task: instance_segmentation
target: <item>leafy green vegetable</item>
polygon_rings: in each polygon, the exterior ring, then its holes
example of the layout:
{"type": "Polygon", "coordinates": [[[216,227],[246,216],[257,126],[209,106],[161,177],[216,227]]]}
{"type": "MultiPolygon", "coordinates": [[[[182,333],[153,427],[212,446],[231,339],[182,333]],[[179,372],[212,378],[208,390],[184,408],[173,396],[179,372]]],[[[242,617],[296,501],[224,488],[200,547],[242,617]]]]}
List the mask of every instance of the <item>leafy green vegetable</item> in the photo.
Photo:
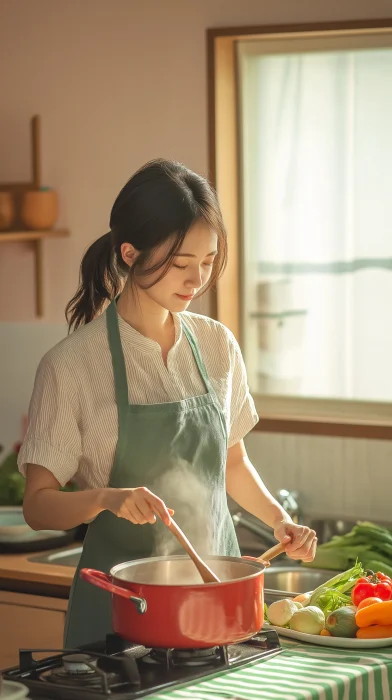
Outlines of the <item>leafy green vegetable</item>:
{"type": "Polygon", "coordinates": [[[11,452],[4,460],[0,467],[0,506],[22,505],[25,486],[25,479],[19,472],[17,466],[17,456],[15,452],[11,452]]]}
{"type": "Polygon", "coordinates": [[[268,616],[268,607],[266,603],[264,603],[264,618],[265,622],[270,623],[268,616]]]}
{"type": "MultiPolygon", "coordinates": [[[[17,451],[12,451],[3,461],[0,465],[0,506],[19,506],[23,504],[23,500],[25,488],[25,479],[18,470],[17,461],[17,451]]],[[[77,484],[70,483],[61,488],[62,491],[73,491],[78,489],[77,484]]]]}
{"type": "Polygon", "coordinates": [[[322,568],[341,571],[350,567],[357,560],[361,561],[365,569],[375,570],[374,562],[379,562],[379,570],[387,569],[384,573],[388,573],[388,567],[392,566],[392,532],[387,529],[367,521],[359,521],[350,532],[342,536],[335,536],[330,541],[319,546],[314,560],[306,565],[312,567],[322,568]]]}
{"type": "Polygon", "coordinates": [[[316,598],[321,592],[325,594],[325,589],[330,589],[340,594],[345,594],[350,592],[356,583],[357,579],[365,575],[365,571],[363,568],[361,563],[356,562],[354,566],[348,570],[335,576],[317,588],[313,592],[311,600],[316,598]]]}
{"type": "Polygon", "coordinates": [[[375,560],[366,560],[366,568],[370,570],[375,572],[379,571],[383,573],[392,578],[392,567],[391,563],[387,563],[375,560]]]}
{"type": "Polygon", "coordinates": [[[335,589],[322,586],[315,590],[311,597],[309,604],[311,606],[317,606],[323,611],[326,617],[332,612],[346,605],[350,605],[351,601],[351,598],[335,589]]]}

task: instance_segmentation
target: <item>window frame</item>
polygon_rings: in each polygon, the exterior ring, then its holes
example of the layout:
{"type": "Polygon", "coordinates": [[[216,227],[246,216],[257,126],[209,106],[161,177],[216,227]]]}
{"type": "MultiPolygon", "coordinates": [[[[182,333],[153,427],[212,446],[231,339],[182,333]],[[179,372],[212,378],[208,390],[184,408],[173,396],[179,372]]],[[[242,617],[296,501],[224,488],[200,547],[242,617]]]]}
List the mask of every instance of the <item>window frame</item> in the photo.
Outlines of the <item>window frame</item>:
{"type": "MultiPolygon", "coordinates": [[[[210,298],[210,315],[229,327],[241,345],[241,309],[240,305],[241,285],[241,198],[240,193],[241,169],[239,123],[239,91],[236,54],[236,43],[242,39],[261,39],[266,36],[284,39],[294,35],[308,37],[330,37],[343,34],[375,34],[392,29],[392,18],[370,20],[303,24],[207,28],[208,154],[209,178],[217,191],[228,232],[229,259],[227,267],[210,298]]],[[[260,419],[255,429],[268,432],[273,432],[385,440],[392,440],[392,404],[350,400],[313,399],[283,396],[254,395],[256,405],[260,419]]]]}

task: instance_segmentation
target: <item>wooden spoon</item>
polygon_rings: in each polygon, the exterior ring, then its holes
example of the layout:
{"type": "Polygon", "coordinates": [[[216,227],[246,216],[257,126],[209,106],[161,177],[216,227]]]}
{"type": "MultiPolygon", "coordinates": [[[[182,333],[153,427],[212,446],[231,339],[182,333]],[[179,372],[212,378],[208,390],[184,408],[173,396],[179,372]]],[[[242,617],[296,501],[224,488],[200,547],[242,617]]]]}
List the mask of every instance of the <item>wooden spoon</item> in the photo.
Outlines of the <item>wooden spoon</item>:
{"type": "Polygon", "coordinates": [[[285,552],[285,548],[287,544],[278,543],[278,544],[274,546],[268,550],[262,555],[255,560],[261,563],[269,563],[270,560],[279,555],[285,552]]]}
{"type": "Polygon", "coordinates": [[[204,583],[220,582],[220,580],[200,557],[180,528],[172,518],[171,523],[167,526],[175,536],[182,546],[187,552],[197,568],[202,578],[204,583]]]}

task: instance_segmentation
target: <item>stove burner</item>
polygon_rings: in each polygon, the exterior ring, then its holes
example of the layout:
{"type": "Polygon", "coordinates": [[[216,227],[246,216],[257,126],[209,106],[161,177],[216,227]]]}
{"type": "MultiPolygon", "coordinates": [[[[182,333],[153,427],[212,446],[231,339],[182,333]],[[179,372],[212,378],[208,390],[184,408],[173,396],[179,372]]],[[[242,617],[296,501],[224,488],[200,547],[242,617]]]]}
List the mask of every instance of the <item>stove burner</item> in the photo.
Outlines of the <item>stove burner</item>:
{"type": "Polygon", "coordinates": [[[72,674],[89,673],[94,673],[96,669],[97,664],[97,660],[87,654],[74,654],[65,656],[62,658],[64,670],[68,673],[72,674]]]}
{"type": "Polygon", "coordinates": [[[227,664],[238,659],[240,654],[232,650],[228,651],[227,647],[216,646],[209,648],[177,649],[154,648],[150,650],[150,654],[142,659],[148,663],[165,664],[167,668],[182,667],[186,666],[191,667],[209,666],[219,664],[227,664]]]}
{"type": "Polygon", "coordinates": [[[211,647],[213,648],[197,649],[173,649],[155,648],[151,650],[149,658],[159,663],[166,663],[170,660],[172,665],[208,665],[219,659],[218,653],[218,647],[211,647]]]}
{"type": "Polygon", "coordinates": [[[106,672],[98,667],[98,659],[93,657],[88,654],[81,653],[77,654],[66,655],[62,659],[62,666],[56,667],[42,673],[40,677],[41,679],[54,684],[67,686],[84,687],[92,689],[108,689],[121,682],[121,674],[112,671],[106,672]]]}

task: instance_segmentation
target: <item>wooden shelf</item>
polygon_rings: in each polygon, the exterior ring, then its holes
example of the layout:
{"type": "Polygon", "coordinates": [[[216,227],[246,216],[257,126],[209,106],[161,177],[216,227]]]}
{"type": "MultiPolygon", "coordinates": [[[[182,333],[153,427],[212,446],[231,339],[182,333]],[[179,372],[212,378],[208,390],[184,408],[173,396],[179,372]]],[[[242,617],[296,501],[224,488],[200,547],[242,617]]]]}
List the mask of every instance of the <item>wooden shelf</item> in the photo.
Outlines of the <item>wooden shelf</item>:
{"type": "Polygon", "coordinates": [[[37,231],[12,231],[0,232],[0,243],[16,241],[34,241],[43,239],[54,238],[67,237],[71,234],[68,230],[64,229],[55,229],[57,230],[37,231]]]}
{"type": "Polygon", "coordinates": [[[22,230],[23,226],[21,214],[21,204],[24,193],[31,190],[39,190],[42,184],[41,171],[41,132],[40,117],[36,115],[31,118],[31,154],[32,176],[31,181],[25,182],[8,183],[0,182],[0,191],[12,191],[16,207],[16,216],[13,222],[12,230],[0,232],[0,243],[19,242],[33,244],[35,271],[36,316],[42,317],[44,312],[43,267],[43,241],[47,239],[54,239],[70,236],[69,231],[65,229],[58,229],[38,231],[28,230],[22,230]]]}
{"type": "Polygon", "coordinates": [[[47,239],[56,239],[62,237],[66,237],[70,235],[68,229],[55,229],[44,231],[18,231],[0,232],[0,243],[25,242],[29,243],[32,242],[34,247],[35,288],[36,300],[36,313],[37,317],[42,317],[44,312],[43,268],[43,241],[47,239]]]}

